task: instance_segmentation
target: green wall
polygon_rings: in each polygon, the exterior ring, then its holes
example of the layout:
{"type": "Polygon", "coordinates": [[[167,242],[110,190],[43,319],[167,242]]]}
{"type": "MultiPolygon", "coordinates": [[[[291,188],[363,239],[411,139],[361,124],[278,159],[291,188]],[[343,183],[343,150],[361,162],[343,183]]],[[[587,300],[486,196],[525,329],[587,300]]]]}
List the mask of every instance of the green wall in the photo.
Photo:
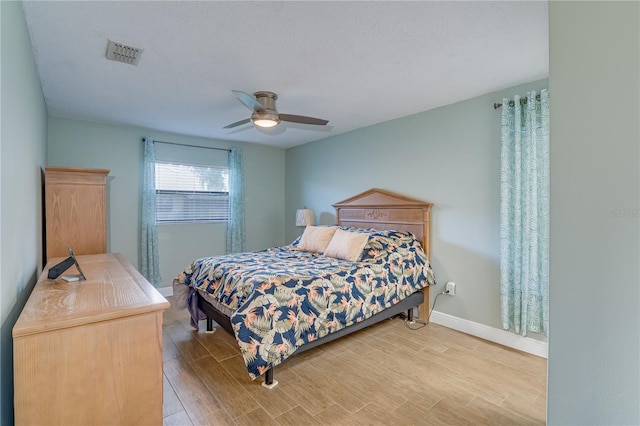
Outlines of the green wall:
{"type": "Polygon", "coordinates": [[[0,1],[1,27],[1,114],[0,159],[0,316],[2,323],[0,334],[0,424],[7,425],[13,424],[13,347],[11,331],[37,279],[42,267],[42,215],[41,168],[46,162],[46,108],[32,51],[32,47],[21,4],[17,2],[0,1]]]}
{"type": "MultiPolygon", "coordinates": [[[[456,297],[439,297],[435,310],[451,315],[501,329],[499,304],[499,234],[500,110],[494,110],[493,103],[516,94],[524,95],[528,90],[548,88],[548,80],[541,80],[414,115],[390,121],[287,150],[286,220],[288,241],[301,232],[294,225],[295,210],[304,206],[311,207],[322,224],[335,223],[335,213],[332,204],[373,187],[384,189],[433,203],[431,233],[431,259],[438,285],[431,291],[432,297],[442,290],[447,280],[457,283],[456,297]]],[[[529,335],[541,339],[545,336],[529,335]]]]}
{"type": "Polygon", "coordinates": [[[550,317],[548,383],[548,425],[639,425],[640,421],[640,174],[640,2],[550,2],[551,179],[550,280],[550,317]]]}
{"type": "MultiPolygon", "coordinates": [[[[143,136],[150,136],[157,140],[210,147],[227,148],[234,146],[242,147],[245,176],[246,239],[248,250],[256,250],[282,244],[284,233],[284,206],[285,150],[252,144],[234,143],[167,133],[136,127],[105,124],[54,117],[50,117],[48,125],[48,150],[47,165],[99,168],[111,169],[107,182],[107,201],[108,207],[107,226],[108,234],[107,251],[122,253],[134,266],[138,265],[143,145],[141,141],[143,136]]],[[[163,286],[170,286],[173,278],[179,273],[195,258],[225,253],[226,223],[194,224],[159,225],[158,230],[161,273],[163,278],[163,286]]],[[[197,148],[181,148],[192,153],[201,150],[197,148]]],[[[167,145],[158,147],[166,151],[167,145]]]]}

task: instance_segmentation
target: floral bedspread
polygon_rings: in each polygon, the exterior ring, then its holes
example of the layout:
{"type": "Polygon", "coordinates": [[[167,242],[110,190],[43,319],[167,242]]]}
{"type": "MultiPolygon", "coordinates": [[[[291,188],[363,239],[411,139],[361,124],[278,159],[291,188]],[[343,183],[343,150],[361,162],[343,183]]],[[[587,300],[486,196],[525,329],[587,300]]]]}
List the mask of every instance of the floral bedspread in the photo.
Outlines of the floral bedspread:
{"type": "Polygon", "coordinates": [[[193,262],[174,280],[174,286],[183,284],[206,292],[216,300],[235,311],[230,320],[250,376],[254,379],[287,358],[300,346],[372,316],[422,288],[436,284],[427,258],[418,241],[409,232],[362,230],[343,228],[355,231],[371,231],[370,237],[358,262],[351,262],[296,249],[296,240],[291,245],[253,252],[202,258],[193,262]]]}

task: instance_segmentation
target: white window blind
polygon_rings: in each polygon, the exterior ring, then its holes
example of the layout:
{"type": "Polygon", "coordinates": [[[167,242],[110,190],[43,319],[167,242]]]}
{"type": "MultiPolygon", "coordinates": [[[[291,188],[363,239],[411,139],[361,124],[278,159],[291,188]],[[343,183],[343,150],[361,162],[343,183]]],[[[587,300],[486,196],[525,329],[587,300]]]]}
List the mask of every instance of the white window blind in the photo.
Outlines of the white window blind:
{"type": "Polygon", "coordinates": [[[208,222],[223,221],[228,220],[229,211],[228,202],[228,167],[188,164],[183,164],[158,161],[155,163],[156,181],[156,223],[208,222]]]}

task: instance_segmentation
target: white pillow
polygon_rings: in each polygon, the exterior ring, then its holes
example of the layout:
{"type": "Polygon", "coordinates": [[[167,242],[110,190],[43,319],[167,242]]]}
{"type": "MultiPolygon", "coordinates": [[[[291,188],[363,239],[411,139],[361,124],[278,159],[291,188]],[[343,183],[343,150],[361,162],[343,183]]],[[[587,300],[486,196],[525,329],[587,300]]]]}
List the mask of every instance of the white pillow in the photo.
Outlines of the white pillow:
{"type": "Polygon", "coordinates": [[[353,232],[345,231],[341,229],[337,229],[323,255],[351,261],[355,261],[358,260],[368,240],[370,233],[353,232]]]}
{"type": "Polygon", "coordinates": [[[337,229],[339,229],[335,226],[313,226],[309,225],[305,229],[297,246],[298,249],[311,252],[323,253],[327,247],[337,229]]]}

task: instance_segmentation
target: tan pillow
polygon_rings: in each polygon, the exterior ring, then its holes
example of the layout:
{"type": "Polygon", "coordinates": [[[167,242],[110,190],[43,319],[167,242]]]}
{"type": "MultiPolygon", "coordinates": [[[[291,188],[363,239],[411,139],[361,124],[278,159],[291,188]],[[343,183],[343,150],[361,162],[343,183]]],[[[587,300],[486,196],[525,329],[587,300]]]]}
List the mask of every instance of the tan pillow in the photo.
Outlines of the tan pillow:
{"type": "Polygon", "coordinates": [[[337,229],[323,255],[351,261],[357,261],[361,255],[363,249],[367,242],[369,237],[369,233],[351,232],[337,229]]]}
{"type": "Polygon", "coordinates": [[[299,250],[302,250],[312,252],[323,253],[331,240],[338,227],[334,226],[329,227],[325,226],[310,226],[312,225],[306,227],[304,232],[297,246],[299,250]]]}

